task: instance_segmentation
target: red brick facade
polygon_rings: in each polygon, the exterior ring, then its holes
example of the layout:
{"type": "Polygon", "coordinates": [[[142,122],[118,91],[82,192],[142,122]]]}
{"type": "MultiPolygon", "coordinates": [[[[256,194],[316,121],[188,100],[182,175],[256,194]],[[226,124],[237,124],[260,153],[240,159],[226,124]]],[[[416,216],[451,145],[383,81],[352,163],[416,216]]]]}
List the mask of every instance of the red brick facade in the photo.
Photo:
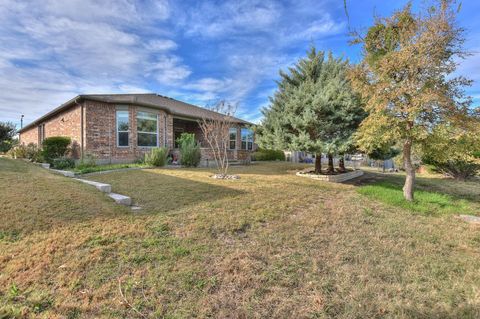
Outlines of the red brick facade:
{"type": "MultiPolygon", "coordinates": [[[[74,105],[38,124],[20,133],[20,141],[25,144],[32,143],[39,144],[39,130],[44,130],[43,137],[58,136],[67,136],[71,138],[73,143],[79,147],[79,156],[83,148],[83,154],[91,154],[100,163],[132,162],[143,157],[145,153],[150,151],[150,148],[137,146],[137,111],[146,111],[157,115],[158,137],[158,144],[173,149],[174,145],[174,117],[163,110],[133,105],[118,105],[96,101],[84,100],[78,105],[74,105]],[[128,146],[118,147],[116,123],[116,110],[129,111],[129,141],[128,146]],[[44,129],[40,127],[44,124],[44,129]]],[[[237,130],[236,150],[229,151],[229,159],[249,160],[250,151],[240,149],[241,143],[240,126],[237,130]]],[[[185,125],[183,129],[196,134],[197,138],[201,139],[201,132],[193,119],[189,125],[185,125]]],[[[204,141],[200,140],[202,147],[202,160],[213,159],[204,141]]],[[[180,123],[185,120],[177,119],[176,123],[180,123]]]]}
{"type": "Polygon", "coordinates": [[[43,138],[54,136],[69,136],[74,142],[80,143],[81,138],[81,108],[79,105],[75,105],[60,113],[53,116],[49,119],[25,131],[20,134],[20,142],[24,144],[32,143],[36,144],[40,143],[39,128],[43,125],[43,138]]]}

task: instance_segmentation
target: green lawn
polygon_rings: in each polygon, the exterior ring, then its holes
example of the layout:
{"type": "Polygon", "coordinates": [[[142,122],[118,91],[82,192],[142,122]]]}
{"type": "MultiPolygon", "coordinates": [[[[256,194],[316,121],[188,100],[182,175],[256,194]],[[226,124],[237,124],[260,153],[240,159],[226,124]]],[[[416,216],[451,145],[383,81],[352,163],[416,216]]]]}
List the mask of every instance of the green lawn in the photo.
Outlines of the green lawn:
{"type": "Polygon", "coordinates": [[[362,179],[346,184],[333,184],[296,177],[293,172],[298,166],[281,163],[267,163],[231,169],[242,179],[225,181],[208,178],[212,171],[204,169],[160,169],[134,170],[93,175],[88,178],[111,183],[114,191],[131,196],[143,209],[137,213],[117,205],[93,188],[20,161],[0,160],[0,316],[43,318],[315,318],[379,318],[388,317],[419,318],[480,318],[480,228],[460,221],[455,213],[479,213],[480,185],[478,181],[464,184],[434,176],[418,178],[417,202],[411,208],[396,200],[403,176],[370,172],[362,179]]]}
{"type": "Polygon", "coordinates": [[[86,174],[90,173],[106,171],[111,170],[115,170],[129,168],[145,168],[149,167],[149,165],[141,163],[127,163],[123,164],[111,164],[101,165],[82,167],[77,167],[70,169],[77,174],[86,174]]]}

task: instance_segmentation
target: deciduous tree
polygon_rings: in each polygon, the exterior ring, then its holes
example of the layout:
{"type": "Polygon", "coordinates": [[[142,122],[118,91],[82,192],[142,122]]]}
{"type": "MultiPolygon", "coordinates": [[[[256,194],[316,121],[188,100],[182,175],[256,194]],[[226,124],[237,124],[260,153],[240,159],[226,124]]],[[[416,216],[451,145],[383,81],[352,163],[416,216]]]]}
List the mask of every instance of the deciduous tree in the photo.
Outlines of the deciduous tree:
{"type": "Polygon", "coordinates": [[[471,84],[468,79],[450,76],[457,69],[458,59],[466,56],[462,48],[463,40],[463,30],[456,26],[455,19],[457,11],[452,1],[445,0],[436,2],[422,13],[414,14],[410,4],[387,18],[377,18],[373,26],[369,28],[365,37],[357,37],[355,42],[362,44],[364,56],[363,61],[353,69],[350,75],[354,89],[362,95],[369,115],[362,123],[357,136],[360,147],[367,153],[378,147],[395,142],[402,145],[406,178],[403,190],[405,199],[411,201],[414,197],[415,168],[412,163],[411,155],[413,144],[423,144],[437,124],[447,122],[457,122],[466,117],[470,100],[464,97],[463,86],[471,84]]]}
{"type": "Polygon", "coordinates": [[[224,101],[220,101],[209,109],[213,111],[209,117],[203,117],[199,124],[203,134],[203,136],[211,151],[218,170],[220,175],[226,176],[229,168],[228,152],[229,138],[229,130],[233,123],[236,106],[228,103],[224,101]]]}

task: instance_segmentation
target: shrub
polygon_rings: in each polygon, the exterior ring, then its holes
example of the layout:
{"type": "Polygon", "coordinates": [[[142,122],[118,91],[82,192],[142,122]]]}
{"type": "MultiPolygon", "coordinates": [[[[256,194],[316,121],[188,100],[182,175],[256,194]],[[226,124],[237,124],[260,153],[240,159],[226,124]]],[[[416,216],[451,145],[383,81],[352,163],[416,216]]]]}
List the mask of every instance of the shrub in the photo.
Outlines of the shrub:
{"type": "Polygon", "coordinates": [[[10,139],[12,140],[8,140],[1,142],[0,143],[0,153],[6,153],[13,148],[18,145],[18,139],[10,139]]]}
{"type": "Polygon", "coordinates": [[[480,148],[480,140],[478,132],[471,130],[465,130],[453,126],[441,125],[435,128],[432,133],[425,142],[423,146],[422,162],[425,164],[433,165],[438,171],[451,176],[456,179],[464,181],[469,178],[474,176],[480,172],[480,159],[478,155],[480,148]]]}
{"type": "Polygon", "coordinates": [[[26,147],[24,144],[20,144],[11,149],[6,154],[12,158],[27,158],[26,156],[27,152],[26,147]]]}
{"type": "Polygon", "coordinates": [[[159,147],[161,148],[152,148],[150,152],[150,153],[145,154],[145,163],[152,166],[161,167],[166,165],[168,152],[167,148],[163,147],[159,147]]]}
{"type": "Polygon", "coordinates": [[[200,163],[201,157],[201,153],[199,144],[195,140],[194,134],[186,133],[182,133],[180,137],[176,140],[179,144],[180,148],[180,160],[181,164],[187,167],[197,167],[200,163]]]}
{"type": "Polygon", "coordinates": [[[42,153],[44,158],[47,163],[53,164],[53,159],[60,158],[65,156],[68,150],[68,146],[69,146],[72,140],[68,137],[59,136],[50,137],[45,139],[42,144],[42,153]]]}
{"type": "Polygon", "coordinates": [[[95,157],[91,154],[85,154],[83,157],[76,166],[77,169],[82,170],[88,168],[94,167],[96,166],[96,162],[95,157]]]}
{"type": "Polygon", "coordinates": [[[470,161],[458,159],[453,159],[446,161],[440,161],[430,157],[423,157],[423,162],[434,167],[435,171],[443,173],[449,175],[454,178],[458,180],[464,181],[476,175],[480,172],[480,164],[474,160],[470,161]]]}
{"type": "Polygon", "coordinates": [[[257,151],[252,154],[252,160],[259,161],[277,161],[275,160],[281,161],[285,161],[285,155],[283,151],[279,150],[262,149],[258,149],[257,151]]]}
{"type": "Polygon", "coordinates": [[[71,158],[65,157],[62,157],[54,159],[52,164],[54,168],[59,169],[73,168],[75,165],[75,161],[71,158]]]}
{"type": "Polygon", "coordinates": [[[42,162],[43,160],[42,152],[37,145],[33,143],[29,143],[26,147],[25,152],[26,152],[25,157],[30,160],[34,162],[42,162]]]}

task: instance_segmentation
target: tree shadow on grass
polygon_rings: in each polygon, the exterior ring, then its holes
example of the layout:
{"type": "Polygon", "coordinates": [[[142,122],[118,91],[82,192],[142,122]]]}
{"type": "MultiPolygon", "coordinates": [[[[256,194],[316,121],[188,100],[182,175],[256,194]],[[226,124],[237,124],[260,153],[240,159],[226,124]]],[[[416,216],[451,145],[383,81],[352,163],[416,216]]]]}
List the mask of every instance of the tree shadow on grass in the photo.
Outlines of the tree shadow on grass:
{"type": "MultiPolygon", "coordinates": [[[[0,219],[2,223],[0,227],[0,241],[16,241],[22,238],[23,234],[40,231],[48,231],[52,229],[98,220],[106,221],[121,218],[135,214],[130,208],[116,204],[104,194],[100,192],[93,187],[65,177],[53,174],[34,165],[20,162],[13,162],[10,169],[0,170],[0,179],[5,182],[0,187],[0,219]]],[[[103,175],[98,178],[88,177],[93,180],[107,179],[111,181],[113,192],[131,196],[134,202],[143,208],[142,212],[166,213],[175,211],[188,206],[194,206],[200,203],[219,200],[228,197],[236,197],[244,192],[215,183],[205,183],[185,178],[156,173],[152,170],[119,172],[103,175]]]]}
{"type": "MultiPolygon", "coordinates": [[[[476,180],[464,182],[455,180],[450,178],[432,177],[420,176],[416,176],[415,186],[416,190],[420,190],[428,192],[439,193],[451,196],[453,198],[466,200],[476,204],[480,204],[480,182],[476,180]]],[[[400,173],[386,173],[367,171],[363,176],[344,182],[346,184],[357,186],[375,185],[380,183],[384,184],[388,184],[393,188],[401,189],[403,187],[405,180],[405,175],[400,173]]]]}
{"type": "Polygon", "coordinates": [[[92,177],[92,179],[104,182],[111,184],[114,192],[120,193],[131,197],[134,203],[142,207],[143,211],[149,212],[160,213],[174,212],[185,207],[192,206],[202,203],[215,201],[226,198],[232,198],[244,194],[245,192],[223,185],[219,185],[220,181],[208,180],[201,182],[197,180],[164,174],[157,170],[135,170],[137,171],[121,172],[117,172],[109,174],[92,177]]]}

